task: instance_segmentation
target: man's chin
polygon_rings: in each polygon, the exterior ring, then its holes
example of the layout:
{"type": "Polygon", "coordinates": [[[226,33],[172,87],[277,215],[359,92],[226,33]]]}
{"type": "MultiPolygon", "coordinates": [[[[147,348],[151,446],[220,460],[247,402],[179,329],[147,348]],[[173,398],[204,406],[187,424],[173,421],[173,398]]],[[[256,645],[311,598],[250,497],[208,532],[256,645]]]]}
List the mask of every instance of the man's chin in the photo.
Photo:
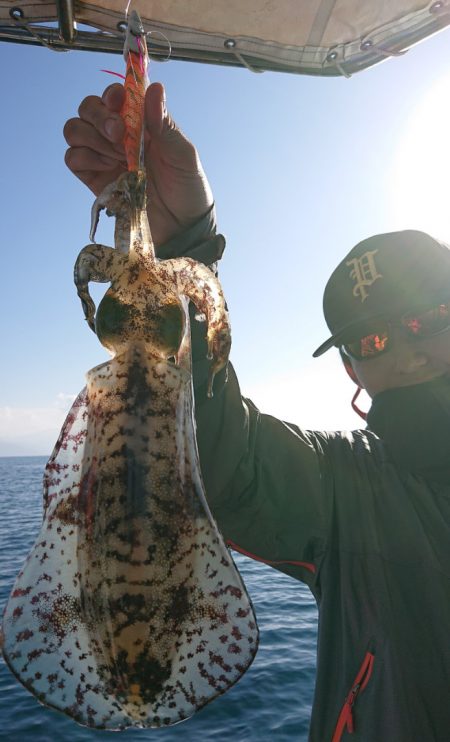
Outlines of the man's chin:
{"type": "Polygon", "coordinates": [[[446,377],[450,380],[450,371],[447,369],[426,374],[416,375],[414,376],[407,374],[395,377],[389,385],[384,389],[376,394],[379,394],[390,390],[401,389],[407,387],[414,387],[446,377]]]}

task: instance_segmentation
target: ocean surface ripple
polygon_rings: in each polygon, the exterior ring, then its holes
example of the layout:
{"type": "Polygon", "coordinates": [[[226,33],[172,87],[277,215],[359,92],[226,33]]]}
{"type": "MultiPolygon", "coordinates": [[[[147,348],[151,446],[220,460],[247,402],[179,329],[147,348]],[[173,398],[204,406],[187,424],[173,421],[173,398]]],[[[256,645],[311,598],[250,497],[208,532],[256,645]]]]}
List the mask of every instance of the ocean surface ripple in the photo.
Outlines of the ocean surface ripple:
{"type": "MultiPolygon", "coordinates": [[[[233,552],[233,556],[250,593],[258,619],[261,634],[259,652],[252,666],[237,685],[188,720],[168,729],[154,730],[128,730],[119,734],[125,742],[143,742],[154,739],[158,742],[196,742],[200,739],[207,742],[306,742],[314,686],[317,626],[317,612],[315,602],[308,589],[300,583],[275,570],[233,552]]],[[[46,459],[41,457],[0,458],[0,609],[2,613],[16,576],[37,536],[42,517],[42,477],[46,459]]],[[[23,742],[92,742],[111,738],[112,732],[90,730],[80,726],[62,714],[44,707],[16,681],[0,658],[0,740],[23,742]]]]}

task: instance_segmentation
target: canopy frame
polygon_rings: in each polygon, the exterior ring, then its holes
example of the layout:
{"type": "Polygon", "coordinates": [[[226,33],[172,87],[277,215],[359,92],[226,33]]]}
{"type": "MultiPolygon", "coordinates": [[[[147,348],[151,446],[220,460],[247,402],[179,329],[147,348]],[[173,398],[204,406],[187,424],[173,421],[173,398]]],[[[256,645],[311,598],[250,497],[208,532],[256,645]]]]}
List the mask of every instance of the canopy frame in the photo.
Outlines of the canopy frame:
{"type": "MultiPolygon", "coordinates": [[[[261,72],[267,70],[321,76],[350,76],[387,58],[404,53],[414,44],[450,25],[450,1],[436,0],[422,7],[371,30],[366,35],[327,46],[320,43],[297,46],[275,42],[268,42],[247,36],[224,36],[215,32],[205,32],[200,29],[183,28],[166,22],[153,21],[141,13],[144,27],[155,34],[149,38],[149,55],[156,60],[166,61],[170,45],[170,59],[223,65],[235,67],[245,67],[254,72],[261,72]]],[[[32,18],[30,0],[16,0],[17,4],[0,2],[0,41],[34,45],[42,44],[55,51],[78,50],[122,54],[126,28],[123,13],[88,4],[80,0],[57,0],[34,3],[32,18]],[[27,8],[31,14],[27,19],[27,8]]],[[[322,0],[321,6],[333,7],[336,2],[322,0]]]]}

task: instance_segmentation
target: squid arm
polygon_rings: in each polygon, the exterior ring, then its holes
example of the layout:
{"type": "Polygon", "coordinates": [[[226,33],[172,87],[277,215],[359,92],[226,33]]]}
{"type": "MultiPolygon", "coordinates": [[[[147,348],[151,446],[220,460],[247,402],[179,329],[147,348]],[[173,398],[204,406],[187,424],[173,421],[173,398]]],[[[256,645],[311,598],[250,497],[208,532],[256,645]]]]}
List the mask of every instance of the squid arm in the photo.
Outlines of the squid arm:
{"type": "Polygon", "coordinates": [[[219,282],[210,269],[203,264],[189,258],[179,258],[177,259],[164,261],[167,270],[173,270],[178,292],[191,300],[199,312],[206,317],[207,327],[207,334],[208,358],[211,362],[207,393],[208,397],[213,397],[213,386],[214,378],[219,371],[227,366],[229,353],[231,345],[231,332],[225,299],[219,282]]]}

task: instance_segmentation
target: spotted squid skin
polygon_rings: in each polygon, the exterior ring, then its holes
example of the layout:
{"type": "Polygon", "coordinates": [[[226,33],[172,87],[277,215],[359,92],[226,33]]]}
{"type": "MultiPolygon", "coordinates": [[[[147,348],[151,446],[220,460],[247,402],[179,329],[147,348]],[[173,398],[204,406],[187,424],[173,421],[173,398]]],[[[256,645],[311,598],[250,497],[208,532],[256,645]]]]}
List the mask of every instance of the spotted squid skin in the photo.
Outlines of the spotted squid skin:
{"type": "Polygon", "coordinates": [[[5,660],[21,682],[44,703],[66,713],[82,724],[98,728],[157,727],[178,723],[236,683],[251,663],[257,650],[258,630],[249,597],[212,517],[205,498],[196,443],[190,363],[190,337],[186,295],[208,319],[208,348],[211,358],[210,390],[215,372],[225,366],[231,341],[222,290],[208,268],[186,258],[157,262],[148,243],[146,217],[115,192],[115,208],[128,235],[119,235],[121,245],[129,238],[129,253],[94,244],[83,249],[75,267],[76,282],[87,320],[115,357],[87,373],[87,385],[72,407],[46,469],[44,485],[44,519],[40,533],[15,584],[3,617],[5,660]],[[107,281],[111,284],[96,313],[88,288],[89,280],[107,281]]]}
{"type": "Polygon", "coordinates": [[[184,370],[147,356],[145,349],[135,349],[90,371],[87,386],[71,410],[45,474],[46,510],[42,529],[12,592],[5,615],[5,658],[15,674],[44,703],[73,716],[80,724],[118,730],[129,726],[158,727],[182,721],[237,681],[255,656],[258,636],[252,609],[243,584],[211,516],[204,497],[193,426],[190,379],[184,370]]]}

